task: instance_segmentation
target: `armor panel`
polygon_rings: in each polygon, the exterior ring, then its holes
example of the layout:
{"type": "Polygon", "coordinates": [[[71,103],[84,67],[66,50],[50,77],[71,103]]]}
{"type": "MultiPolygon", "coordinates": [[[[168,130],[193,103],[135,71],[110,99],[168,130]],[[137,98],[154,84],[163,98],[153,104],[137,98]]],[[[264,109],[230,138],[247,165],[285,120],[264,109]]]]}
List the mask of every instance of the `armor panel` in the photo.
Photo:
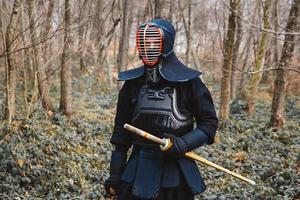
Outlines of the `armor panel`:
{"type": "MultiPolygon", "coordinates": [[[[165,87],[157,89],[150,88],[148,85],[143,85],[140,90],[138,97],[137,105],[133,115],[132,124],[137,127],[149,132],[161,138],[163,133],[168,133],[180,136],[192,130],[194,121],[192,115],[188,113],[184,115],[178,110],[177,103],[177,93],[176,88],[172,87],[165,87]]],[[[134,144],[148,145],[153,143],[139,137],[134,137],[134,144]]]]}

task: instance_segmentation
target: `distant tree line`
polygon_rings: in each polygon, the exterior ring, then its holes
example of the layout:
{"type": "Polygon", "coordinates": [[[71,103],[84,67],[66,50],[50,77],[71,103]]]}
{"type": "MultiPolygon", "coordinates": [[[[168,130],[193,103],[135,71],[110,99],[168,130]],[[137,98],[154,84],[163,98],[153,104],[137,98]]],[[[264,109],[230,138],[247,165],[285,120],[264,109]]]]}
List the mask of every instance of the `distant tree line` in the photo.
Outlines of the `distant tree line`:
{"type": "Polygon", "coordinates": [[[45,1],[31,0],[0,0],[0,7],[0,65],[0,71],[3,75],[0,91],[6,94],[3,104],[3,119],[12,122],[18,114],[16,104],[25,104],[25,118],[29,117],[35,104],[40,103],[49,115],[53,114],[55,106],[50,91],[53,85],[60,84],[60,109],[67,117],[72,115],[72,79],[76,70],[83,75],[91,70],[100,83],[109,87],[121,86],[116,80],[116,74],[120,71],[135,67],[141,64],[135,46],[135,32],[138,25],[147,20],[154,18],[165,18],[173,23],[177,32],[175,47],[175,51],[184,62],[191,67],[205,72],[203,77],[221,83],[219,116],[223,120],[229,119],[230,103],[238,97],[247,101],[247,111],[250,117],[254,112],[256,98],[259,93],[259,83],[269,84],[272,97],[272,109],[270,115],[270,127],[282,127],[284,123],[284,100],[287,92],[291,91],[299,95],[299,87],[300,57],[294,55],[300,55],[300,18],[299,14],[300,0],[264,0],[260,1],[254,0],[206,0],[202,1],[190,0],[143,0],[139,1],[127,0],[79,0],[75,1],[65,0],[49,0],[45,1]]]}

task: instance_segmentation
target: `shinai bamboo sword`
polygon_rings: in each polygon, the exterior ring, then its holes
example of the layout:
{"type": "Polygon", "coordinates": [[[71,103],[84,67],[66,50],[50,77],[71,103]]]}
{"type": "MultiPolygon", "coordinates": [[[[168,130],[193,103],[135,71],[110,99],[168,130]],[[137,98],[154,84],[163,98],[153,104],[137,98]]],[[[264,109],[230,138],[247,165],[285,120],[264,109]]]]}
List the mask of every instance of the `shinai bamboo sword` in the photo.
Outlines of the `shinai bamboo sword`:
{"type": "MultiPolygon", "coordinates": [[[[222,171],[233,176],[242,180],[254,186],[257,184],[254,181],[240,175],[214,163],[206,159],[199,156],[192,152],[188,152],[184,154],[186,155],[185,156],[193,160],[195,160],[200,162],[217,169],[222,171]]],[[[162,148],[167,148],[169,145],[170,147],[170,140],[165,138],[163,139],[157,137],[151,134],[137,128],[128,124],[124,124],[124,128],[127,130],[132,132],[144,138],[159,144],[162,145],[162,148]]]]}

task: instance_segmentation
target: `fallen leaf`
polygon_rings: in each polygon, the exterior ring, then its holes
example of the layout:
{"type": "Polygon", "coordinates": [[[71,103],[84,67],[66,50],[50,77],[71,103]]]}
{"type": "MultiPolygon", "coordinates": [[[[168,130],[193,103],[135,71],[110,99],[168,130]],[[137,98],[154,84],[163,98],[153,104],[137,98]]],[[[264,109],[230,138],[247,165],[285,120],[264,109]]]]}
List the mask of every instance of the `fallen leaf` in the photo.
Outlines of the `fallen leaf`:
{"type": "Polygon", "coordinates": [[[23,165],[24,165],[25,161],[26,160],[20,159],[18,159],[17,162],[18,165],[21,169],[23,165]]]}
{"type": "Polygon", "coordinates": [[[244,162],[246,159],[246,153],[242,151],[238,151],[236,154],[236,161],[239,162],[244,162]]]}

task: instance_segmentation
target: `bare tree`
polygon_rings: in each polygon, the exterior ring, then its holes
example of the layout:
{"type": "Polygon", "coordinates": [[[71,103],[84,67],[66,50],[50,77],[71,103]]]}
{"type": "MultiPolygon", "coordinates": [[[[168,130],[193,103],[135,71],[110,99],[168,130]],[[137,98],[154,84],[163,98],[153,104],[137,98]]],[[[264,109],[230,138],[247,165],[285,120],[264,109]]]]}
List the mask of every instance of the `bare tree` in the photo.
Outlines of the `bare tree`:
{"type": "Polygon", "coordinates": [[[220,108],[219,115],[221,119],[225,120],[229,118],[229,113],[230,91],[230,81],[232,65],[233,51],[235,42],[236,32],[236,26],[237,12],[240,2],[239,0],[230,0],[230,7],[231,9],[228,20],[228,27],[226,37],[224,49],[225,48],[224,54],[225,52],[223,63],[222,77],[221,84],[221,103],[220,108]]]}
{"type": "MultiPolygon", "coordinates": [[[[129,7],[128,3],[129,4],[128,0],[123,0],[122,13],[122,23],[120,40],[119,45],[119,49],[118,53],[117,62],[118,70],[119,72],[126,69],[126,65],[125,67],[126,61],[126,55],[124,54],[128,53],[126,51],[126,44],[128,44],[128,41],[125,41],[127,37],[126,35],[130,33],[126,32],[128,31],[128,21],[129,7]]],[[[122,83],[118,82],[118,88],[121,88],[121,84],[122,83]]]]}
{"type": "Polygon", "coordinates": [[[169,11],[167,17],[168,20],[172,23],[173,23],[173,16],[174,4],[175,3],[171,0],[169,2],[169,11]]]}
{"type": "Polygon", "coordinates": [[[189,63],[189,56],[191,49],[191,40],[192,40],[191,36],[191,31],[192,13],[192,5],[191,0],[188,0],[188,14],[187,21],[184,15],[184,9],[181,4],[181,2],[182,1],[178,0],[178,6],[180,11],[180,15],[182,19],[185,31],[186,39],[186,43],[185,60],[185,64],[188,65],[189,63]]]}
{"type": "Polygon", "coordinates": [[[231,99],[234,99],[236,96],[236,89],[237,75],[238,71],[236,67],[238,64],[239,50],[242,39],[242,22],[240,18],[242,17],[242,6],[239,6],[237,16],[237,27],[236,40],[233,52],[233,56],[232,63],[233,67],[232,68],[230,88],[231,95],[231,99]]]}
{"type": "Polygon", "coordinates": [[[84,0],[79,16],[79,34],[78,32],[79,38],[79,51],[78,49],[80,64],[80,68],[83,72],[87,69],[86,68],[84,60],[84,48],[85,50],[84,29],[86,24],[88,24],[83,21],[86,18],[88,5],[88,0],[84,0]]]}
{"type": "MultiPolygon", "coordinates": [[[[5,110],[4,119],[8,120],[9,124],[12,121],[15,115],[15,111],[16,81],[16,76],[17,64],[15,55],[11,54],[7,54],[6,57],[6,75],[5,73],[6,81],[6,93],[5,110]]],[[[5,40],[5,44],[4,48],[6,52],[11,52],[13,49],[13,45],[15,41],[17,21],[19,13],[20,4],[19,0],[15,0],[13,6],[12,11],[10,15],[10,19],[6,30],[5,40]]]]}
{"type": "Polygon", "coordinates": [[[188,17],[187,28],[186,32],[187,30],[186,36],[187,34],[187,44],[185,56],[185,61],[188,66],[189,63],[189,57],[191,46],[192,35],[191,33],[192,29],[191,31],[192,14],[192,4],[191,0],[188,0],[188,17]]]}
{"type": "MultiPolygon", "coordinates": [[[[49,0],[48,4],[48,8],[47,12],[46,19],[44,27],[42,31],[42,38],[46,38],[49,34],[51,30],[52,24],[52,20],[54,9],[55,0],[49,0]]],[[[47,62],[48,58],[49,58],[49,54],[51,54],[51,45],[49,45],[49,41],[45,41],[45,42],[42,48],[42,55],[43,63],[47,62]]],[[[45,73],[48,74],[49,74],[49,67],[48,69],[46,64],[45,69],[45,73]]],[[[50,82],[48,78],[50,76],[47,76],[48,86],[50,82]]]]}
{"type": "Polygon", "coordinates": [[[70,64],[67,63],[70,57],[71,53],[71,44],[72,42],[70,30],[71,19],[71,15],[70,8],[71,8],[69,0],[65,0],[64,19],[65,23],[65,27],[64,44],[61,62],[61,93],[60,104],[60,108],[65,115],[70,116],[72,111],[71,106],[71,99],[72,90],[71,75],[71,71],[70,64]]]}
{"type": "MultiPolygon", "coordinates": [[[[274,88],[272,105],[270,125],[272,127],[281,128],[284,124],[284,103],[285,91],[286,73],[285,68],[289,65],[288,63],[291,58],[292,57],[295,43],[295,35],[291,34],[286,34],[284,44],[282,50],[280,62],[278,64],[278,68],[276,72],[275,88],[274,88]]],[[[294,0],[290,12],[287,25],[286,26],[286,33],[296,32],[300,30],[300,0],[294,0]]]]}
{"type": "MultiPolygon", "coordinates": [[[[255,50],[255,46],[256,42],[255,40],[256,30],[252,29],[253,28],[248,28],[248,30],[244,32],[248,32],[247,38],[245,35],[243,38],[246,38],[246,42],[244,46],[244,48],[240,56],[240,58],[241,56],[243,61],[242,63],[241,70],[244,72],[251,68],[251,65],[249,64],[251,61],[252,53],[251,53],[254,48],[255,50]]],[[[247,78],[247,74],[245,73],[241,73],[241,76],[239,82],[238,89],[239,97],[245,100],[247,100],[247,90],[246,86],[247,78]]],[[[258,1],[256,1],[254,9],[254,11],[252,14],[250,23],[252,24],[256,24],[258,20],[259,14],[259,9],[260,5],[258,1]]],[[[236,65],[235,68],[237,68],[236,65]]]]}
{"type": "MultiPolygon", "coordinates": [[[[25,109],[27,109],[27,114],[29,110],[28,107],[28,97],[27,99],[28,91],[28,77],[31,77],[33,80],[32,76],[33,74],[31,70],[30,69],[31,65],[30,60],[31,62],[30,53],[28,49],[27,49],[20,53],[22,53],[22,68],[24,84],[23,89],[24,87],[24,99],[25,109]]],[[[24,26],[24,10],[22,6],[20,10],[20,15],[19,26],[20,30],[23,30],[24,26]]],[[[25,34],[22,34],[21,41],[22,39],[22,45],[26,46],[26,41],[25,34]]]]}
{"type": "MultiPolygon", "coordinates": [[[[247,106],[247,111],[249,115],[253,114],[254,108],[255,108],[254,101],[257,91],[257,87],[260,80],[262,76],[262,73],[256,73],[251,77],[250,84],[250,88],[247,95],[247,101],[248,99],[247,106]]],[[[265,54],[268,42],[268,37],[267,32],[261,32],[261,34],[259,40],[259,44],[257,53],[255,61],[255,71],[261,70],[263,68],[265,59],[265,54]]],[[[267,30],[271,29],[270,28],[270,20],[269,22],[271,4],[271,0],[267,0],[264,2],[263,13],[263,28],[267,30]]]]}
{"type": "Polygon", "coordinates": [[[154,3],[155,4],[154,7],[154,17],[156,18],[160,18],[162,17],[162,13],[163,5],[164,1],[162,0],[155,0],[154,3]]]}
{"type": "MultiPolygon", "coordinates": [[[[279,31],[280,33],[279,27],[280,25],[278,11],[278,1],[274,0],[273,3],[272,9],[270,14],[271,16],[270,17],[271,25],[273,24],[274,35],[269,38],[269,48],[267,49],[265,57],[266,57],[266,63],[263,68],[265,69],[269,67],[268,66],[272,65],[276,65],[279,61],[279,54],[278,49],[279,51],[279,45],[278,38],[280,38],[279,31]]],[[[271,85],[272,88],[274,86],[271,83],[275,74],[274,71],[270,72],[266,70],[262,72],[262,76],[260,82],[260,83],[267,84],[271,85]]],[[[274,87],[272,90],[273,91],[274,87]]]]}
{"type": "MultiPolygon", "coordinates": [[[[33,48],[34,63],[37,75],[38,81],[38,85],[39,93],[42,103],[43,107],[47,110],[52,110],[52,106],[50,100],[49,93],[46,76],[45,69],[43,65],[42,67],[41,54],[41,48],[38,48],[38,46],[34,45],[33,48]]],[[[29,17],[29,24],[31,36],[31,43],[36,43],[38,38],[37,29],[34,25],[35,20],[37,19],[36,12],[36,1],[34,0],[27,0],[29,17]]]]}
{"type": "Polygon", "coordinates": [[[273,52],[273,59],[275,63],[279,62],[279,56],[278,51],[279,47],[277,39],[278,37],[279,28],[279,24],[278,7],[278,0],[275,0],[274,3],[273,9],[274,21],[274,29],[275,33],[274,36],[276,36],[272,39],[274,43],[273,46],[274,47],[273,52]]]}

